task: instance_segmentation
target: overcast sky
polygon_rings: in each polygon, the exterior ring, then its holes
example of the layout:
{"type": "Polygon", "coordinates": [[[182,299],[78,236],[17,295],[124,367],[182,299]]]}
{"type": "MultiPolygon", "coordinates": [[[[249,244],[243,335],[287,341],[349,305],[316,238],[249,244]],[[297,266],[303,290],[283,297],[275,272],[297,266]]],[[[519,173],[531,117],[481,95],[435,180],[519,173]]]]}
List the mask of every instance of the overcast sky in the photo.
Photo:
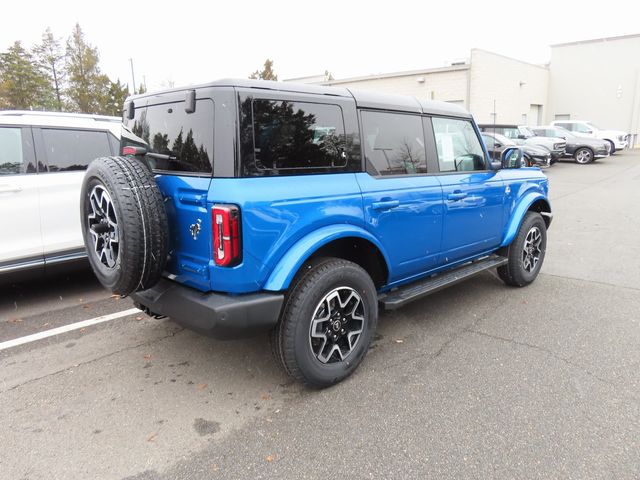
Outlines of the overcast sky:
{"type": "Polygon", "coordinates": [[[273,58],[279,79],[319,74],[328,69],[337,78],[441,66],[467,58],[471,48],[481,48],[535,63],[547,63],[550,56],[549,44],[594,38],[640,33],[640,1],[520,1],[406,1],[400,0],[353,2],[347,0],[299,1],[288,2],[275,0],[222,2],[115,0],[105,2],[50,0],[46,1],[4,0],[0,22],[0,51],[4,51],[16,39],[28,46],[39,40],[43,31],[50,26],[56,36],[67,38],[76,22],[80,23],[87,40],[99,49],[101,70],[112,78],[131,84],[129,57],[133,59],[137,84],[145,79],[149,89],[154,90],[171,81],[177,86],[228,77],[245,77],[263,64],[266,57],[273,58]]]}

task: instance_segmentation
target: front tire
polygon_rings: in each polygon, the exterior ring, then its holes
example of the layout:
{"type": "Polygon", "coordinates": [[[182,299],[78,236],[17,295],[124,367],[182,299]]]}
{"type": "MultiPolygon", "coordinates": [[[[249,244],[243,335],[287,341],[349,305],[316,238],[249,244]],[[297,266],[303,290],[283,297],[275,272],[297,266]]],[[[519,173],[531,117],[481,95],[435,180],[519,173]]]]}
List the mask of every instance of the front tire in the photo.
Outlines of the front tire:
{"type": "Polygon", "coordinates": [[[506,265],[497,268],[497,272],[499,276],[507,285],[521,287],[528,285],[535,280],[541,268],[545,256],[547,239],[545,223],[540,213],[529,211],[525,216],[516,236],[507,250],[508,261],[506,265]]]}
{"type": "Polygon", "coordinates": [[[295,379],[315,388],[324,388],[342,381],[354,372],[366,354],[377,325],[378,313],[376,290],[372,280],[365,270],[355,263],[336,258],[321,258],[307,264],[295,280],[288,294],[280,321],[272,333],[273,350],[287,373],[295,379]]]}
{"type": "Polygon", "coordinates": [[[614,142],[610,140],[606,140],[610,145],[610,155],[612,155],[614,154],[616,150],[614,142]]]}

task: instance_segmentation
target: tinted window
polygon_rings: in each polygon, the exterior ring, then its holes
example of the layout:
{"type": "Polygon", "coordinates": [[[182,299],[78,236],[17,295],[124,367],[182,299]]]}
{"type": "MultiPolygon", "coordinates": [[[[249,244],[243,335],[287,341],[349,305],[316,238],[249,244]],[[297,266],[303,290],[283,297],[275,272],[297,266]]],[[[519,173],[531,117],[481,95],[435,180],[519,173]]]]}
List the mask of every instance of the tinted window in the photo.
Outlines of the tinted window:
{"type": "Polygon", "coordinates": [[[341,107],[335,105],[257,99],[247,99],[242,106],[242,120],[241,135],[243,176],[286,174],[297,174],[317,172],[339,172],[347,170],[348,156],[346,149],[345,130],[341,107]]]}
{"type": "Polygon", "coordinates": [[[213,102],[209,99],[196,100],[196,111],[189,114],[185,112],[184,101],[136,108],[134,120],[126,120],[126,126],[138,139],[125,138],[131,135],[123,132],[122,146],[135,143],[143,144],[151,155],[146,156],[153,168],[164,171],[211,173],[213,161],[214,107],[213,102]]]}
{"type": "Polygon", "coordinates": [[[22,133],[21,128],[0,128],[0,175],[9,175],[22,173],[23,169],[24,160],[22,144],[22,133]]]}
{"type": "Polygon", "coordinates": [[[422,121],[421,116],[378,112],[362,111],[362,120],[364,148],[367,165],[367,171],[376,175],[393,175],[427,173],[426,159],[422,121]]]}
{"type": "Polygon", "coordinates": [[[564,122],[556,122],[555,125],[562,127],[568,130],[573,130],[572,126],[574,126],[570,123],[564,122]]]}
{"type": "Polygon", "coordinates": [[[106,132],[76,130],[66,129],[41,129],[49,172],[83,170],[95,158],[112,155],[106,132]]]}
{"type": "Polygon", "coordinates": [[[438,155],[438,159],[441,172],[460,171],[468,171],[483,170],[486,168],[484,154],[481,144],[470,121],[464,120],[434,117],[432,120],[438,155]]]}
{"type": "Polygon", "coordinates": [[[120,148],[119,141],[113,134],[109,133],[108,134],[108,138],[111,149],[113,155],[118,155],[120,154],[119,150],[120,148]]]}

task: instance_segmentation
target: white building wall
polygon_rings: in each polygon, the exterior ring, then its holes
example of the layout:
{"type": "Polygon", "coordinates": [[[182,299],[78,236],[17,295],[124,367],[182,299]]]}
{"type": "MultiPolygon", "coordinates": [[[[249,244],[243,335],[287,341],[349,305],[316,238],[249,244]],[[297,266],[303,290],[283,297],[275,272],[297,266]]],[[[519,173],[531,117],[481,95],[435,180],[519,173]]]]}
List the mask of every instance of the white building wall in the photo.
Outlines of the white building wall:
{"type": "Polygon", "coordinates": [[[495,100],[496,123],[506,123],[535,125],[539,118],[533,118],[537,109],[541,109],[541,116],[539,120],[543,121],[547,106],[549,71],[547,67],[531,64],[479,49],[473,49],[471,53],[470,86],[470,103],[468,107],[478,123],[493,123],[494,101],[495,100]]]}
{"type": "Polygon", "coordinates": [[[383,75],[379,77],[368,77],[352,79],[338,80],[325,83],[325,85],[333,85],[341,87],[375,91],[381,93],[407,95],[423,99],[432,99],[458,103],[463,106],[467,106],[467,79],[468,65],[439,71],[411,72],[407,74],[391,75],[383,75]]]}
{"type": "Polygon", "coordinates": [[[623,130],[636,136],[640,135],[640,35],[629,36],[588,41],[552,46],[550,76],[549,107],[546,120],[551,121],[558,115],[565,115],[572,119],[592,121],[601,128],[623,130]]]}

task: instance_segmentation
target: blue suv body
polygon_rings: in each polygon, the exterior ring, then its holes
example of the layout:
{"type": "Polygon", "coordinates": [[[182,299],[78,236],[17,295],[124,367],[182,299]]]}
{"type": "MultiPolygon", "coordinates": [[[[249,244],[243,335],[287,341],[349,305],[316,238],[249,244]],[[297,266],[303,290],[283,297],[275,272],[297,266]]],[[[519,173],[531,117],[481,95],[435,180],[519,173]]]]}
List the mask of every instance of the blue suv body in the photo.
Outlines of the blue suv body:
{"type": "Polygon", "coordinates": [[[166,213],[167,259],[153,259],[162,264],[162,277],[126,293],[149,314],[169,316],[192,329],[225,339],[274,328],[274,351],[290,374],[312,385],[324,386],[343,379],[361,361],[376,321],[378,301],[384,308],[395,308],[483,270],[496,267],[507,284],[524,285],[535,279],[542,262],[551,215],[547,177],[537,168],[520,168],[517,150],[502,165],[492,164],[472,116],[460,107],[445,103],[335,88],[260,81],[224,80],[201,86],[133,97],[126,101],[122,148],[129,161],[145,162],[153,173],[166,213]],[[516,252],[512,245],[522,236],[516,252]]]}

